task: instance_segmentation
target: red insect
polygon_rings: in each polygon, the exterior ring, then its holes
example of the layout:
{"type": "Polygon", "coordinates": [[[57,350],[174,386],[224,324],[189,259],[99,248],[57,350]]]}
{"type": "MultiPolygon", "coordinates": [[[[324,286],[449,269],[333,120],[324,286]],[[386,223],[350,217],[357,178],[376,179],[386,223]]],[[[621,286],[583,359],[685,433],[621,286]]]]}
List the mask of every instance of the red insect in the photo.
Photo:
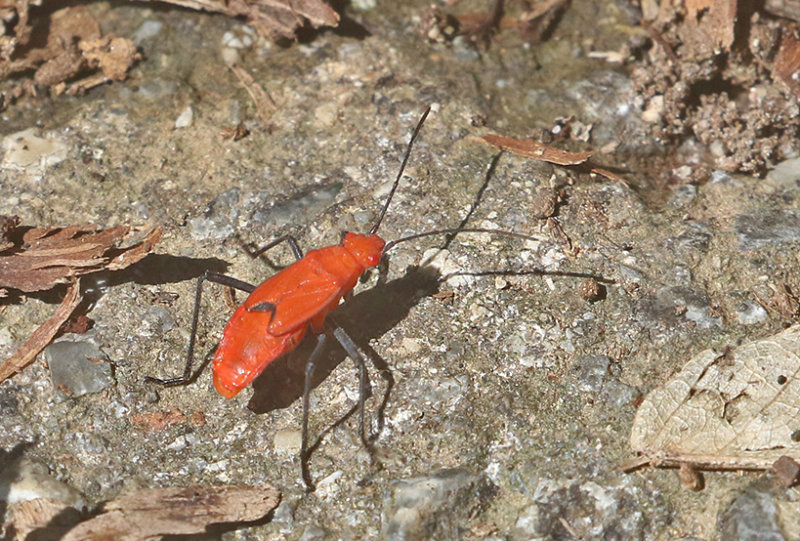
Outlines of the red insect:
{"type": "Polygon", "coordinates": [[[215,388],[223,396],[230,399],[249,384],[275,360],[298,346],[309,328],[318,337],[316,346],[306,364],[303,403],[301,458],[302,477],[308,489],[313,491],[313,485],[308,469],[308,420],[309,398],[314,367],[323,350],[326,339],[332,335],[358,364],[361,384],[359,403],[361,442],[370,449],[365,433],[364,404],[367,385],[365,360],[355,344],[341,328],[326,322],[326,317],[356,285],[359,278],[366,270],[377,265],[386,251],[398,243],[427,236],[447,233],[476,232],[499,233],[527,239],[534,238],[527,235],[484,229],[445,229],[416,234],[387,243],[376,234],[400,181],[414,142],[430,110],[428,106],[418,123],[408,145],[400,170],[377,221],[368,234],[345,233],[341,244],[310,251],[304,256],[294,237],[281,237],[259,250],[255,256],[284,241],[288,242],[297,261],[276,274],[257,287],[228,276],[207,272],[198,279],[191,335],[184,374],[180,377],[166,380],[153,378],[146,379],[170,386],[189,383],[203,282],[207,280],[246,291],[251,294],[234,313],[225,329],[213,361],[213,376],[215,388]]]}

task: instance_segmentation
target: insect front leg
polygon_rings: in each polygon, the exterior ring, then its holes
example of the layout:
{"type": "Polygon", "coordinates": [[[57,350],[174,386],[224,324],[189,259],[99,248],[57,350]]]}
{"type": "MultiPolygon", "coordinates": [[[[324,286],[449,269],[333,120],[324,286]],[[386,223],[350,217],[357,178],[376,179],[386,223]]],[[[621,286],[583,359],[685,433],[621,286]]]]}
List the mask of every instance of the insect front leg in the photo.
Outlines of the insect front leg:
{"type": "Polygon", "coordinates": [[[193,359],[199,315],[203,282],[208,281],[235,288],[245,292],[250,293],[256,288],[256,286],[240,280],[218,273],[207,271],[198,279],[196,290],[190,338],[185,367],[184,372],[181,376],[167,379],[154,378],[149,376],[145,378],[145,381],[157,383],[166,386],[182,385],[188,383],[191,379],[191,370],[193,359]]]}

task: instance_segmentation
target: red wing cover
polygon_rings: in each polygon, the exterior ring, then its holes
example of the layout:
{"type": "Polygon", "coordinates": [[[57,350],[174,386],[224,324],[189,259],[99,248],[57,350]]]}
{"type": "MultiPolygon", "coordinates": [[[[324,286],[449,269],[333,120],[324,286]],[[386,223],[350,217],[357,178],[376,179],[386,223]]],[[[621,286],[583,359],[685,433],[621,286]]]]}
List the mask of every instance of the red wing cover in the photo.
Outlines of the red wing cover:
{"type": "Polygon", "coordinates": [[[290,332],[307,323],[312,318],[326,308],[342,294],[342,290],[331,275],[312,260],[304,258],[289,266],[260,285],[245,302],[246,309],[250,310],[258,304],[266,302],[276,305],[275,313],[269,326],[269,334],[277,336],[290,332]]]}

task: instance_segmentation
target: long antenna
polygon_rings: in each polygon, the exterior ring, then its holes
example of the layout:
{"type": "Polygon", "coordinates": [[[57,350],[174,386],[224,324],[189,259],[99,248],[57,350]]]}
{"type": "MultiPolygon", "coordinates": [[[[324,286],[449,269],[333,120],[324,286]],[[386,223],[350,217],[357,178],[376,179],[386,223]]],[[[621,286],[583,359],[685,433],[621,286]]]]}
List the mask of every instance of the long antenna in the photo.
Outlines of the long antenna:
{"type": "Polygon", "coordinates": [[[544,239],[530,235],[501,230],[482,228],[449,228],[447,229],[441,229],[415,234],[391,241],[387,242],[382,252],[384,254],[396,245],[403,242],[417,239],[429,236],[445,234],[476,233],[486,233],[495,234],[518,238],[526,240],[540,241],[544,241],[544,239]]]}
{"type": "Polygon", "coordinates": [[[369,234],[372,235],[376,233],[387,211],[394,194],[397,189],[412,149],[413,144],[419,132],[431,109],[429,105],[425,110],[416,127],[407,147],[399,172],[376,223],[371,229],[369,234]]]}

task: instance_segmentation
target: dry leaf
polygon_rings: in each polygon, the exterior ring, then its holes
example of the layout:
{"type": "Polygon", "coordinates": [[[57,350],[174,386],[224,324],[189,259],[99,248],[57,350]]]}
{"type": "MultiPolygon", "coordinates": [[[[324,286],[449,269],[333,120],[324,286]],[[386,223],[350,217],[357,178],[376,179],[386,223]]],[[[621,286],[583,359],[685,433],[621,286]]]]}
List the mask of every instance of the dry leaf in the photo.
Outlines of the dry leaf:
{"type": "Polygon", "coordinates": [[[550,146],[533,140],[523,140],[502,136],[495,134],[488,134],[483,137],[484,141],[506,151],[522,156],[536,159],[559,165],[577,165],[585,162],[588,158],[592,156],[593,151],[588,151],[575,153],[562,150],[550,146]]]}
{"type": "Polygon", "coordinates": [[[769,469],[782,455],[800,461],[800,327],[799,323],[776,335],[740,346],[723,354],[710,350],[703,351],[689,361],[676,377],[647,396],[637,411],[630,439],[632,450],[643,455],[638,465],[649,463],[654,466],[671,467],[687,464],[697,469],[769,469]]]}
{"type": "Polygon", "coordinates": [[[62,325],[81,301],[79,280],[77,279],[71,285],[57,310],[44,324],[37,328],[24,344],[9,358],[0,364],[0,382],[13,375],[32,362],[38,354],[51,341],[62,325]]]}
{"type": "Polygon", "coordinates": [[[146,489],[122,495],[104,504],[102,514],[79,524],[63,537],[63,541],[98,541],[102,540],[129,541],[148,539],[157,539],[165,535],[182,535],[202,533],[209,524],[247,522],[262,518],[277,506],[280,500],[280,492],[272,486],[253,487],[245,486],[191,486],[156,489],[146,489]]]}
{"type": "Polygon", "coordinates": [[[144,239],[126,248],[119,249],[115,246],[128,235],[130,228],[123,226],[102,230],[93,225],[69,226],[62,228],[35,228],[19,227],[17,222],[12,225],[6,219],[0,240],[0,287],[17,289],[26,292],[47,290],[74,277],[104,269],[119,270],[143,258],[160,238],[162,230],[159,226],[150,231],[144,239]]]}
{"type": "MultiPolygon", "coordinates": [[[[307,20],[315,29],[323,26],[336,27],[339,22],[339,15],[327,4],[321,0],[160,0],[158,1],[193,9],[221,13],[231,17],[246,16],[247,23],[253,26],[260,35],[267,37],[276,37],[293,38],[295,32],[307,20]]],[[[139,0],[138,1],[149,2],[154,0],[139,0]]]]}

